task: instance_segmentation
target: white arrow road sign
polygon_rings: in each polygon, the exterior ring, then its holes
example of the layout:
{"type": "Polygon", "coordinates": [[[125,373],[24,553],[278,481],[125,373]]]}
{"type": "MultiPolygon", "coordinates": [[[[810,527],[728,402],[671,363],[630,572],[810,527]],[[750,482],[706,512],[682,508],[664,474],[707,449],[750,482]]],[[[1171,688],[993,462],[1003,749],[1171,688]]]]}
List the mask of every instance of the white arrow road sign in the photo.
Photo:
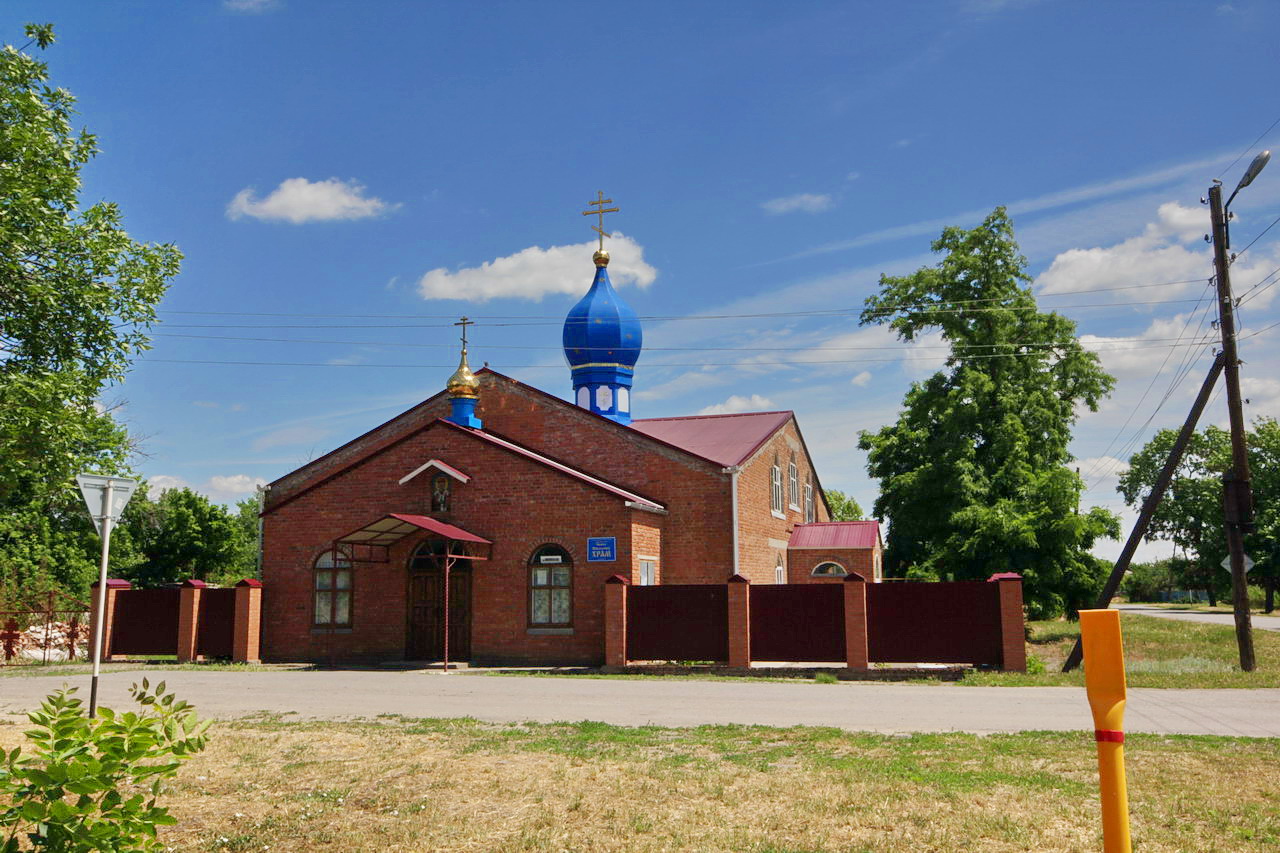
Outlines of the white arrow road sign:
{"type": "Polygon", "coordinates": [[[118,520],[124,508],[138,485],[137,481],[123,478],[86,474],[78,474],[76,479],[98,533],[102,534],[102,522],[104,515],[111,518],[113,523],[118,520]],[[104,500],[108,483],[111,484],[112,498],[111,507],[104,507],[104,500]]]}
{"type": "MultiPolygon", "coordinates": [[[[1247,574],[1255,565],[1254,561],[1246,554],[1243,558],[1244,572],[1247,574]]],[[[1222,567],[1229,572],[1231,571],[1231,560],[1229,554],[1221,563],[1222,567]]]]}

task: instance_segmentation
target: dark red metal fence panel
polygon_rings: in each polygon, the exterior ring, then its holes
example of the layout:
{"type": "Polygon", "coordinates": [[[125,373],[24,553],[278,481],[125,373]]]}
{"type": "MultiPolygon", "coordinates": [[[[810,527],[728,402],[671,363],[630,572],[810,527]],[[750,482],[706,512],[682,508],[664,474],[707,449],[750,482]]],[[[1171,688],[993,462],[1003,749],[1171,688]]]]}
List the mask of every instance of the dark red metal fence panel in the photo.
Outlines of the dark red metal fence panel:
{"type": "Polygon", "coordinates": [[[909,663],[913,662],[986,664],[1001,666],[1002,651],[998,583],[979,581],[955,582],[892,582],[867,584],[868,658],[874,662],[909,663]]]}
{"type": "Polygon", "coordinates": [[[197,647],[197,654],[210,658],[230,658],[233,653],[235,606],[235,588],[205,588],[200,595],[197,647]]]}
{"type": "Polygon", "coordinates": [[[788,661],[843,662],[846,658],[843,589],[841,584],[794,584],[790,585],[753,585],[750,590],[750,647],[752,661],[788,661]]]}
{"type": "Polygon", "coordinates": [[[627,614],[627,657],[632,660],[669,660],[726,661],[728,657],[728,605],[727,588],[723,585],[658,585],[654,586],[631,586],[628,591],[627,614]]]}
{"type": "Polygon", "coordinates": [[[177,654],[177,644],[179,603],[179,589],[130,589],[116,591],[113,612],[111,648],[108,653],[117,655],[138,654],[153,654],[158,655],[177,654]]]}

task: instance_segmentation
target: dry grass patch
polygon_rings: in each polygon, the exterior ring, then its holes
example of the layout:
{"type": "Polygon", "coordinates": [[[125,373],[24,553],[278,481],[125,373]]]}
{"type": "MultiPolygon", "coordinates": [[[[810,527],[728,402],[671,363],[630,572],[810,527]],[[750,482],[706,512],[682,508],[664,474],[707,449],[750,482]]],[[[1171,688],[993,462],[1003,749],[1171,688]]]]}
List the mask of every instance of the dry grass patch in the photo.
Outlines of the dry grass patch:
{"type": "MultiPolygon", "coordinates": [[[[1093,746],[1085,734],[1036,733],[982,737],[964,734],[899,736],[856,734],[830,729],[713,726],[690,729],[626,728],[593,723],[496,725],[466,720],[381,720],[375,723],[288,723],[268,718],[216,725],[208,750],[185,767],[170,798],[179,825],[163,835],[175,851],[462,850],[505,851],[752,851],[760,853],[815,851],[1089,851],[1100,849],[1093,746]]],[[[1241,851],[1274,849],[1280,842],[1280,785],[1273,781],[1280,741],[1197,737],[1132,736],[1129,757],[1135,836],[1143,851],[1241,851]]],[[[0,746],[19,743],[21,726],[0,726],[0,746]]]]}

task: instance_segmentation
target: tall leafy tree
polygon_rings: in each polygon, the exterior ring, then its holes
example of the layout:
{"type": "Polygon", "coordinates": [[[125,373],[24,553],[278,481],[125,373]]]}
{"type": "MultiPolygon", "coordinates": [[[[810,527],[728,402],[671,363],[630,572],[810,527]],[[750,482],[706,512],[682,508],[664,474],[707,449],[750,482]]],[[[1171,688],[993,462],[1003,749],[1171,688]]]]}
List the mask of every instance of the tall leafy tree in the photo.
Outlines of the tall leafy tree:
{"type": "Polygon", "coordinates": [[[886,324],[905,342],[936,331],[951,348],[943,369],[908,390],[898,422],[860,435],[860,447],[869,452],[869,471],[881,484],[873,515],[890,521],[885,567],[896,576],[973,579],[1004,570],[1023,574],[1025,600],[1034,618],[1077,609],[1099,588],[1104,568],[1089,552],[1096,538],[1118,535],[1117,517],[1100,507],[1078,511],[1082,483],[1066,464],[1072,459],[1067,449],[1078,405],[1094,409],[1114,384],[1096,356],[1079,346],[1073,321],[1054,312],[1039,312],[1006,210],[998,208],[975,229],[947,228],[931,246],[942,261],[906,276],[881,276],[879,293],[867,298],[861,324],[886,324]]]}
{"type": "Polygon", "coordinates": [[[192,579],[219,582],[253,576],[256,562],[256,525],[252,542],[247,541],[247,532],[238,508],[235,513],[188,488],[166,489],[156,500],[138,499],[127,507],[119,529],[122,551],[118,574],[143,587],[192,579]]]}
{"type": "Polygon", "coordinates": [[[831,514],[831,520],[836,521],[849,521],[860,520],[864,517],[862,509],[856,499],[838,490],[829,489],[824,492],[831,514]]]}
{"type": "MultiPolygon", "coordinates": [[[[1231,466],[1230,434],[1225,430],[1212,425],[1193,434],[1163,498],[1153,515],[1146,539],[1170,541],[1186,556],[1175,579],[1186,588],[1206,590],[1211,602],[1228,595],[1230,576],[1220,566],[1227,553],[1222,506],[1222,476],[1231,466]]],[[[1246,537],[1245,547],[1256,564],[1248,579],[1266,586],[1269,610],[1273,608],[1274,589],[1280,569],[1280,424],[1273,418],[1259,418],[1247,436],[1253,480],[1256,531],[1246,537]]],[[[1160,430],[1145,446],[1130,458],[1128,470],[1121,476],[1117,489],[1128,504],[1137,508],[1145,501],[1176,439],[1177,430],[1160,430]]]]}
{"type": "Polygon", "coordinates": [[[0,574],[49,579],[80,593],[93,562],[89,554],[71,559],[72,544],[92,531],[82,513],[72,478],[81,469],[115,473],[126,470],[130,447],[127,434],[99,402],[104,389],[123,378],[133,357],[148,347],[147,329],[170,279],[178,273],[181,255],[174,246],[137,243],[124,231],[121,211],[111,202],[80,206],[81,170],[98,152],[96,137],[72,126],[74,98],[66,90],[50,85],[48,67],[25,51],[29,48],[45,49],[54,42],[52,25],[27,25],[27,44],[0,48],[0,518],[0,574]]]}

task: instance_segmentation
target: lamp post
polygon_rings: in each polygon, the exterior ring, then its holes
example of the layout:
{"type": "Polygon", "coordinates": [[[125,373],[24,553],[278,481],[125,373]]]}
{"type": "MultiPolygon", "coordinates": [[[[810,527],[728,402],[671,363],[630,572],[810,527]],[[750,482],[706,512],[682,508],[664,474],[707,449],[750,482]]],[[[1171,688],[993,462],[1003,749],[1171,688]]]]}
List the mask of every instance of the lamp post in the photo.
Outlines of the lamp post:
{"type": "Polygon", "coordinates": [[[1222,185],[1217,180],[1209,190],[1220,328],[1232,447],[1232,467],[1224,476],[1224,507],[1225,527],[1231,570],[1233,607],[1241,670],[1253,671],[1256,667],[1249,607],[1243,535],[1253,530],[1251,487],[1239,377],[1239,362],[1233,312],[1234,304],[1229,275],[1229,206],[1241,189],[1251,184],[1270,160],[1270,151],[1263,151],[1252,162],[1224,205],[1222,198],[1222,185]]]}

